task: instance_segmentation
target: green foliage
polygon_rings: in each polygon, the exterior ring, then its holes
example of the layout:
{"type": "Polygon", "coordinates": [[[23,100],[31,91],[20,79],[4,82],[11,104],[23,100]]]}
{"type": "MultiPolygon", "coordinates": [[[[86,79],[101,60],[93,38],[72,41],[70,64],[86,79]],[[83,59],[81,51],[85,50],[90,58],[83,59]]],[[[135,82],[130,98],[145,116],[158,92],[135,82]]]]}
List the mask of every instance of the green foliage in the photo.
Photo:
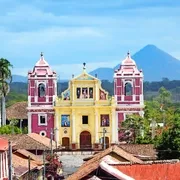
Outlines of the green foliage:
{"type": "Polygon", "coordinates": [[[157,99],[159,102],[160,103],[163,105],[167,104],[171,102],[171,95],[170,91],[169,91],[163,87],[161,87],[158,92],[159,92],[159,94],[157,98],[157,99]]]}
{"type": "Polygon", "coordinates": [[[7,59],[1,58],[0,61],[0,87],[1,85],[0,91],[1,89],[0,93],[2,96],[6,96],[9,90],[8,85],[10,80],[10,83],[12,78],[11,73],[11,69],[9,69],[13,66],[11,64],[7,59]]]}
{"type": "Polygon", "coordinates": [[[25,94],[9,91],[11,92],[7,95],[6,100],[6,107],[8,107],[16,103],[17,102],[27,101],[27,94],[25,94]]]}
{"type": "Polygon", "coordinates": [[[157,139],[155,143],[155,145],[158,151],[158,155],[159,159],[168,159],[179,158],[180,160],[180,116],[178,115],[176,115],[173,121],[173,125],[168,129],[163,131],[162,135],[160,135],[157,139]]]}
{"type": "Polygon", "coordinates": [[[24,127],[22,130],[23,135],[24,134],[28,134],[28,127],[24,127]]]}
{"type": "Polygon", "coordinates": [[[21,130],[17,127],[12,125],[6,125],[1,127],[0,128],[0,134],[21,134],[21,130]]]}
{"type": "Polygon", "coordinates": [[[145,118],[140,117],[142,116],[136,115],[130,115],[128,116],[127,116],[126,120],[122,122],[122,127],[126,129],[132,130],[134,134],[134,143],[143,144],[147,144],[152,143],[151,135],[150,130],[150,122],[145,118]]]}

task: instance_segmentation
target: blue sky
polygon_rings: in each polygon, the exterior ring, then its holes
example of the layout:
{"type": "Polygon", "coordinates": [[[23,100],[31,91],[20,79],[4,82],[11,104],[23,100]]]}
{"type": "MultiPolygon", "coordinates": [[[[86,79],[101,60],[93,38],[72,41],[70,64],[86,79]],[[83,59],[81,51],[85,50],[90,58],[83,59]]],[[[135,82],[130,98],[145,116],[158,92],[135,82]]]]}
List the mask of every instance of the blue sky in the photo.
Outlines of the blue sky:
{"type": "Polygon", "coordinates": [[[39,60],[40,52],[44,52],[45,58],[52,67],[59,74],[62,79],[70,78],[72,73],[76,75],[81,73],[82,63],[86,62],[88,71],[94,70],[98,67],[113,67],[124,58],[128,49],[133,54],[148,44],[153,44],[177,58],[180,59],[180,37],[179,33],[180,27],[180,1],[164,0],[30,0],[0,0],[1,11],[0,12],[0,39],[1,41],[0,56],[8,59],[14,65],[13,74],[26,75],[28,70],[32,69],[37,60],[39,60]]]}

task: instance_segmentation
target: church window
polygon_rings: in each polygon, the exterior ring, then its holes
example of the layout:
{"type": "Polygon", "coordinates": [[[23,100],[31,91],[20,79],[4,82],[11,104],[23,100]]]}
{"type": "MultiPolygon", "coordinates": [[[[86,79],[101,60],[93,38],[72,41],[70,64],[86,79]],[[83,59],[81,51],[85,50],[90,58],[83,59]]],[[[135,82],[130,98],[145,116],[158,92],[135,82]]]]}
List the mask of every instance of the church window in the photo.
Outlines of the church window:
{"type": "Polygon", "coordinates": [[[42,82],[40,85],[39,83],[38,90],[38,96],[40,97],[44,97],[45,95],[45,86],[42,82]]]}
{"type": "Polygon", "coordinates": [[[46,136],[46,131],[40,131],[40,135],[42,136],[46,136]]]}
{"type": "Polygon", "coordinates": [[[131,83],[127,82],[125,85],[125,96],[131,96],[132,94],[132,87],[131,83]]]}
{"type": "Polygon", "coordinates": [[[88,98],[88,92],[87,88],[82,88],[82,99],[84,99],[88,98]]]}
{"type": "Polygon", "coordinates": [[[81,95],[81,88],[78,88],[76,89],[77,99],[79,99],[81,95]]]}
{"type": "Polygon", "coordinates": [[[45,115],[39,115],[39,125],[47,125],[47,116],[45,115]]]}
{"type": "Polygon", "coordinates": [[[93,98],[93,88],[89,88],[89,97],[90,99],[93,98]]]}
{"type": "Polygon", "coordinates": [[[82,124],[88,124],[88,116],[82,116],[82,124]]]}
{"type": "Polygon", "coordinates": [[[101,115],[101,127],[103,127],[107,126],[107,128],[110,124],[109,123],[109,115],[108,114],[105,114],[101,115]]]}

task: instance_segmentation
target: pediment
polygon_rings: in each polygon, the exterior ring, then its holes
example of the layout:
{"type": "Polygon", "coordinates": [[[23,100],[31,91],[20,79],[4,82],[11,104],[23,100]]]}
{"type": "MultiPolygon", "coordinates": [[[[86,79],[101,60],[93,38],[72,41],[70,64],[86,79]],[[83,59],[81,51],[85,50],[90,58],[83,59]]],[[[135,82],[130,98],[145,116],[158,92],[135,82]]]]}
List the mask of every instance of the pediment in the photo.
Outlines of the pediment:
{"type": "Polygon", "coordinates": [[[75,78],[75,80],[95,80],[96,78],[86,73],[84,73],[75,78]]]}

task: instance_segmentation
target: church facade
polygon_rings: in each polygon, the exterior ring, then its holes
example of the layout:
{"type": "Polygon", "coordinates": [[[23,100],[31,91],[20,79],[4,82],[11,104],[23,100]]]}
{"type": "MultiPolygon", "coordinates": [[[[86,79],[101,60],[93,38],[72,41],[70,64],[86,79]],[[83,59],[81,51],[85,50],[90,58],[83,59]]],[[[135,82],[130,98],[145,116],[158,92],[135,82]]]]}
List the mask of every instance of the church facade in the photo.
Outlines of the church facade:
{"type": "Polygon", "coordinates": [[[71,147],[73,149],[81,149],[98,148],[100,142],[105,140],[106,148],[111,144],[115,144],[118,140],[118,136],[113,132],[117,132],[117,127],[115,119],[115,105],[114,98],[109,97],[107,92],[101,87],[101,81],[95,77],[92,76],[87,73],[84,64],[83,71],[79,76],[73,78],[69,81],[69,85],[68,89],[63,92],[61,98],[57,98],[55,102],[56,126],[59,130],[56,135],[57,140],[63,147],[67,148],[71,147]]]}
{"type": "Polygon", "coordinates": [[[63,92],[62,92],[60,97],[57,96],[57,74],[53,71],[45,60],[42,54],[39,61],[35,64],[33,71],[28,72],[28,132],[34,132],[50,138],[53,132],[53,139],[55,139],[58,144],[67,149],[87,149],[91,148],[96,149],[102,144],[104,144],[105,148],[113,144],[118,143],[119,137],[118,130],[122,121],[125,120],[127,115],[132,114],[136,114],[143,116],[144,101],[143,96],[143,74],[140,69],[139,71],[135,62],[128,53],[126,58],[122,62],[119,69],[114,71],[114,96],[110,97],[107,91],[101,87],[101,82],[97,77],[92,76],[86,72],[86,65],[84,62],[82,73],[76,77],[72,76],[72,78],[69,82],[68,88],[63,92]]]}
{"type": "Polygon", "coordinates": [[[56,72],[52,71],[48,64],[45,60],[43,54],[41,54],[40,60],[37,62],[33,69],[33,70],[28,72],[28,105],[27,109],[28,113],[28,133],[34,132],[40,134],[40,135],[50,137],[51,132],[54,127],[54,103],[53,105],[56,95],[57,97],[57,81],[56,72]]]}
{"type": "Polygon", "coordinates": [[[143,117],[144,115],[144,106],[143,85],[143,74],[142,70],[138,70],[137,66],[135,62],[131,57],[129,52],[128,52],[126,57],[122,62],[118,70],[115,70],[114,75],[114,94],[116,105],[116,118],[118,122],[118,129],[120,129],[121,123],[121,122],[125,120],[127,115],[135,114],[139,115],[143,117]]]}

